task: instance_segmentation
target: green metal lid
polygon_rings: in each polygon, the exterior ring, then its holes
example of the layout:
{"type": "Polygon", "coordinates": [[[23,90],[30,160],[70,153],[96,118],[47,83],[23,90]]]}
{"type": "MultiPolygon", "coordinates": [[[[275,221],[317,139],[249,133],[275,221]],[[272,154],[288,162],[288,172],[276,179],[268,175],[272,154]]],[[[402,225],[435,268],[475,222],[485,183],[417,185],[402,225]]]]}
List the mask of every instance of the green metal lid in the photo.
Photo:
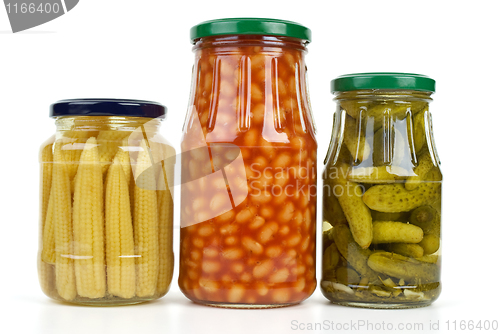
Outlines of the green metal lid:
{"type": "Polygon", "coordinates": [[[296,38],[311,42],[311,31],[307,28],[297,23],[289,21],[264,18],[227,18],[221,19],[206,21],[192,27],[190,31],[190,37],[193,44],[199,38],[211,36],[232,35],[263,35],[284,36],[296,38]]]}
{"type": "Polygon", "coordinates": [[[407,90],[413,90],[435,92],[435,80],[424,75],[408,73],[386,72],[375,72],[371,73],[362,73],[342,75],[331,81],[331,93],[347,91],[371,89],[384,89],[407,90]]]}

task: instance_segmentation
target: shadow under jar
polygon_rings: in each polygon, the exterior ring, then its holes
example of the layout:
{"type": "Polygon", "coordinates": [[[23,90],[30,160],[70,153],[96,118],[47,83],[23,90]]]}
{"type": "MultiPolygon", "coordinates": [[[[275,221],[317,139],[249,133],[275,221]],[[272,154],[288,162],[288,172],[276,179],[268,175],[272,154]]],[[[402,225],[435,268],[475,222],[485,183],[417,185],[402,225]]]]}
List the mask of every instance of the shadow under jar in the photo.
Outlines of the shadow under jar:
{"type": "Polygon", "coordinates": [[[214,306],[238,308],[264,308],[285,306],[299,303],[309,297],[316,287],[315,268],[316,200],[316,148],[315,131],[309,104],[306,83],[305,47],[310,38],[310,30],[293,22],[265,19],[225,19],[206,22],[194,27],[191,32],[194,45],[195,63],[193,70],[193,83],[182,143],[181,237],[179,287],[188,298],[198,303],[214,306]]]}
{"type": "Polygon", "coordinates": [[[175,151],[159,133],[161,119],[165,117],[165,107],[154,102],[131,100],[103,99],[60,100],[51,106],[51,117],[55,118],[56,133],[42,145],[40,153],[41,172],[40,217],[40,244],[38,260],[39,280],[43,292],[51,298],[74,304],[105,306],[133,304],[156,299],[166,294],[170,286],[173,273],[173,252],[172,241],[173,201],[168,185],[173,178],[173,165],[169,162],[175,151]]]}
{"type": "Polygon", "coordinates": [[[441,290],[440,274],[441,262],[441,193],[442,175],[439,167],[440,163],[434,143],[429,103],[435,86],[434,80],[420,75],[400,73],[362,73],[342,76],[332,81],[332,91],[337,102],[331,142],[325,162],[323,197],[323,254],[321,292],[331,301],[340,305],[374,308],[408,308],[426,306],[438,298],[441,290]]]}

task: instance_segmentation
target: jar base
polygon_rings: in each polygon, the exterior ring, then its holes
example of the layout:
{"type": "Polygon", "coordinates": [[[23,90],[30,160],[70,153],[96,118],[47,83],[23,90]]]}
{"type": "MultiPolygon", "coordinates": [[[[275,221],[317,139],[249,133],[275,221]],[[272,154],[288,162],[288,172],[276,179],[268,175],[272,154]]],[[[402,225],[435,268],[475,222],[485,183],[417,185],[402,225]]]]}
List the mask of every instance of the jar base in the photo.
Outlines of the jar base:
{"type": "Polygon", "coordinates": [[[299,302],[294,303],[278,304],[245,304],[223,303],[206,303],[195,301],[195,303],[205,306],[216,307],[216,308],[237,309],[263,309],[280,308],[292,306],[299,304],[299,302]]]}
{"type": "Polygon", "coordinates": [[[139,304],[154,301],[162,297],[160,296],[155,296],[144,298],[143,297],[139,298],[137,297],[129,299],[115,298],[111,298],[107,299],[103,298],[99,299],[93,299],[78,297],[74,299],[69,301],[62,298],[57,295],[49,294],[48,297],[58,302],[68,305],[84,306],[93,307],[106,307],[123,306],[139,304]]]}
{"type": "Polygon", "coordinates": [[[65,304],[69,304],[78,306],[97,307],[106,307],[125,306],[146,303],[158,299],[156,298],[141,299],[129,300],[123,300],[119,301],[113,300],[105,301],[107,300],[91,301],[68,301],[57,299],[60,303],[61,302],[65,304]]]}
{"type": "Polygon", "coordinates": [[[429,306],[433,303],[431,301],[423,303],[424,302],[408,303],[374,303],[352,302],[338,302],[330,301],[334,304],[342,306],[371,309],[405,309],[420,308],[429,306]]]}

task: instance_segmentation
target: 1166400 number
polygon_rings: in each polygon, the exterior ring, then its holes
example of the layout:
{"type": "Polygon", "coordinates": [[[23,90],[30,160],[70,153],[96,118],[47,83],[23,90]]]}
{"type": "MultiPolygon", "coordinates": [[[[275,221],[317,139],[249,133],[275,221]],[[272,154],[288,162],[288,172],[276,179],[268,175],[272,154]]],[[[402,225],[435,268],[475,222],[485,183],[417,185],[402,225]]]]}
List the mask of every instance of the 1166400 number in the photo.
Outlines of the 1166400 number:
{"type": "Polygon", "coordinates": [[[51,13],[57,13],[61,10],[60,5],[56,2],[52,3],[42,3],[38,4],[32,3],[7,3],[6,6],[7,11],[10,15],[11,13],[15,14],[22,13],[20,14],[51,13]]]}
{"type": "Polygon", "coordinates": [[[500,328],[497,320],[480,320],[476,321],[472,320],[449,320],[445,322],[446,324],[446,329],[452,331],[466,331],[479,330],[490,331],[488,330],[496,331],[500,328]]]}

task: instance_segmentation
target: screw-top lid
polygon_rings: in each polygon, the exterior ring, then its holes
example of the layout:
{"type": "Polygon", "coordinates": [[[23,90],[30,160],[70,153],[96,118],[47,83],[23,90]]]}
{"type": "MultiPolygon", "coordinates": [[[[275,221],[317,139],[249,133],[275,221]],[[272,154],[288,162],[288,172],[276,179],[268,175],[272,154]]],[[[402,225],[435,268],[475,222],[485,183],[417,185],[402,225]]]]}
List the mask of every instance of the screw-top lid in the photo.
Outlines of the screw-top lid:
{"type": "Polygon", "coordinates": [[[407,90],[413,90],[435,92],[435,80],[424,75],[408,73],[386,72],[375,72],[371,73],[362,73],[342,75],[331,81],[331,93],[347,91],[371,89],[384,89],[407,90]]]}
{"type": "Polygon", "coordinates": [[[203,37],[227,35],[261,35],[284,36],[296,38],[311,42],[311,31],[306,27],[294,22],[282,20],[263,18],[226,18],[222,19],[212,20],[203,22],[191,28],[190,33],[191,42],[194,43],[198,39],[203,37]]]}
{"type": "Polygon", "coordinates": [[[51,105],[50,110],[50,117],[69,116],[123,116],[136,117],[159,118],[164,118],[166,113],[166,107],[156,102],[139,100],[119,99],[99,99],[86,98],[84,99],[73,99],[61,100],[51,105]]]}

